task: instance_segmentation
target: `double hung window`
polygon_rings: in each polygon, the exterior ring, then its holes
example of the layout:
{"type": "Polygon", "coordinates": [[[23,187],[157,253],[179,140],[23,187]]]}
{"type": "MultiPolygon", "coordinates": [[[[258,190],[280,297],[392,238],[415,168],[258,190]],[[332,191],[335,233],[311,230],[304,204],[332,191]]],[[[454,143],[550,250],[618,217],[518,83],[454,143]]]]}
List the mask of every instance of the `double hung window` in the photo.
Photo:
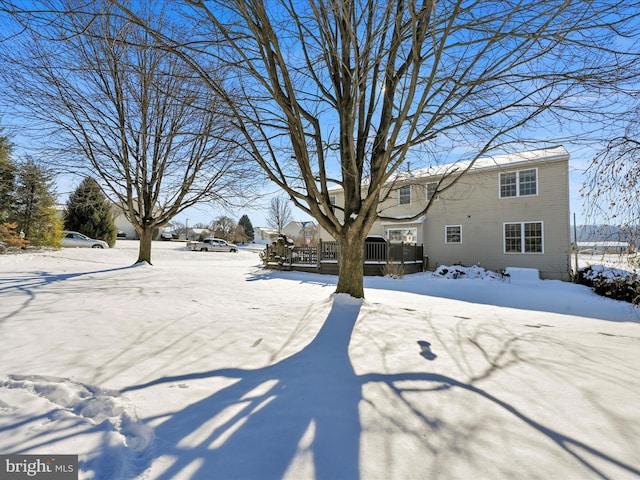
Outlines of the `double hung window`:
{"type": "Polygon", "coordinates": [[[520,222],[516,223],[504,223],[504,253],[543,253],[543,222],[520,222]]]}
{"type": "Polygon", "coordinates": [[[399,189],[399,204],[402,205],[407,205],[411,203],[411,187],[409,186],[404,186],[399,189]]]}
{"type": "Polygon", "coordinates": [[[500,173],[500,198],[524,196],[533,195],[537,195],[538,191],[537,178],[537,169],[530,169],[511,172],[500,173]]]}
{"type": "Polygon", "coordinates": [[[462,225],[447,225],[445,228],[445,244],[458,244],[462,243],[462,225]]]}
{"type": "MultiPolygon", "coordinates": [[[[436,193],[438,184],[435,182],[431,182],[433,183],[428,183],[426,186],[426,199],[428,203],[432,198],[433,198],[436,193]]],[[[433,199],[437,201],[437,197],[433,199]]]]}
{"type": "Polygon", "coordinates": [[[335,206],[337,202],[337,197],[335,196],[330,196],[330,205],[329,210],[330,208],[331,213],[335,213],[335,206]]]}

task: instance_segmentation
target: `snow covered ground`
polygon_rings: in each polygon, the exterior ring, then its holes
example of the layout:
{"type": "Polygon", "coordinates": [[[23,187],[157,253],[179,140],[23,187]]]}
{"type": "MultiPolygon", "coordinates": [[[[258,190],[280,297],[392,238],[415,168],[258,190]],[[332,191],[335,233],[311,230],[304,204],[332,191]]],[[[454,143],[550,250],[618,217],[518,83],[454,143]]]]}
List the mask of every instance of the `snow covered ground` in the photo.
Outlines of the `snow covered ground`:
{"type": "Polygon", "coordinates": [[[119,241],[113,250],[74,249],[0,256],[0,453],[80,454],[80,479],[452,479],[625,479],[640,478],[640,308],[594,295],[587,287],[517,275],[506,281],[479,274],[472,278],[438,278],[425,272],[400,279],[366,278],[366,301],[333,294],[337,277],[261,270],[256,251],[244,250],[237,254],[189,252],[180,243],[154,243],[154,266],[131,266],[138,254],[136,241],[119,241]]]}

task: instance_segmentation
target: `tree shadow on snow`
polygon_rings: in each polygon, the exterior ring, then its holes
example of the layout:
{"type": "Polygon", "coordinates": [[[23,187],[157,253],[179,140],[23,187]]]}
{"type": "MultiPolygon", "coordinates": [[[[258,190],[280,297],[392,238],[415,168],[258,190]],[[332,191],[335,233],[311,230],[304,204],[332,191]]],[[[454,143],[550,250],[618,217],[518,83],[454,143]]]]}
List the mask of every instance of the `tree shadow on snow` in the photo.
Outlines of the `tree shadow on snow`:
{"type": "Polygon", "coordinates": [[[0,278],[0,294],[16,290],[30,292],[38,288],[48,285],[88,275],[113,272],[125,270],[141,266],[141,264],[130,265],[100,270],[85,271],[68,273],[51,273],[43,271],[33,273],[33,274],[16,277],[12,277],[0,278]]]}
{"type": "MultiPolygon", "coordinates": [[[[162,479],[185,478],[282,479],[296,460],[301,458],[312,465],[313,472],[304,471],[312,478],[323,480],[360,479],[360,439],[362,431],[359,406],[363,400],[363,387],[368,384],[383,385],[407,406],[424,425],[426,431],[433,430],[433,422],[405,399],[406,394],[418,391],[435,393],[455,389],[472,394],[546,437],[549,442],[577,461],[594,476],[605,479],[612,478],[601,468],[604,463],[626,473],[640,476],[640,469],[615,458],[582,441],[535,420],[513,405],[473,384],[476,379],[464,382],[448,376],[432,373],[367,374],[356,375],[347,354],[352,332],[361,308],[361,302],[347,297],[336,296],[326,321],[313,341],[301,351],[273,365],[253,370],[232,368],[164,378],[126,388],[123,392],[144,389],[157,385],[197,379],[218,378],[234,379],[234,383],[179,411],[157,418],[148,418],[147,422],[162,421],[155,429],[156,440],[152,456],[170,458],[172,463],[158,478],[162,479]]],[[[419,353],[431,362],[437,358],[428,341],[418,341],[419,353]]]]}
{"type": "Polygon", "coordinates": [[[284,270],[270,269],[257,267],[247,275],[246,282],[266,281],[278,279],[293,281],[300,283],[319,285],[325,287],[335,287],[337,283],[338,277],[334,275],[298,271],[294,270],[284,270]]]}
{"type": "Polygon", "coordinates": [[[10,294],[21,294],[25,297],[21,304],[14,310],[0,317],[0,322],[10,318],[26,308],[35,298],[38,289],[43,287],[88,275],[92,275],[120,271],[138,267],[140,264],[131,265],[100,270],[85,271],[68,273],[51,273],[43,271],[16,277],[0,277],[0,299],[3,295],[10,294]]]}
{"type": "Polygon", "coordinates": [[[173,415],[155,428],[156,439],[177,439],[158,453],[175,457],[175,462],[158,478],[169,479],[178,477],[189,471],[192,478],[281,479],[297,455],[312,459],[316,479],[359,478],[359,442],[361,431],[358,408],[361,398],[361,386],[348,357],[348,346],[362,302],[348,298],[334,301],[326,321],[313,341],[301,351],[273,365],[254,370],[224,369],[198,374],[167,378],[127,388],[123,392],[145,388],[156,384],[202,378],[221,377],[237,379],[233,384],[173,415]]]}

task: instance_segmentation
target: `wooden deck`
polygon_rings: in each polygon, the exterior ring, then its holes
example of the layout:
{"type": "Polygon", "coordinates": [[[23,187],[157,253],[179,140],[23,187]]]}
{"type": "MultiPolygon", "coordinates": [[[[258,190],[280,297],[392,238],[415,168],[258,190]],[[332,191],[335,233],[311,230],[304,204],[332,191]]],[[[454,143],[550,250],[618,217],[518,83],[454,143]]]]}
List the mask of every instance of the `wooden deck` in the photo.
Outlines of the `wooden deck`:
{"type": "MultiPolygon", "coordinates": [[[[335,275],[339,274],[339,257],[337,241],[326,242],[320,241],[318,246],[297,247],[283,243],[277,243],[267,246],[264,254],[265,264],[268,268],[283,270],[292,270],[335,275]]],[[[423,246],[411,244],[379,242],[365,242],[364,274],[368,276],[380,276],[395,272],[406,274],[424,271],[427,266],[427,261],[423,254],[423,246]]]]}

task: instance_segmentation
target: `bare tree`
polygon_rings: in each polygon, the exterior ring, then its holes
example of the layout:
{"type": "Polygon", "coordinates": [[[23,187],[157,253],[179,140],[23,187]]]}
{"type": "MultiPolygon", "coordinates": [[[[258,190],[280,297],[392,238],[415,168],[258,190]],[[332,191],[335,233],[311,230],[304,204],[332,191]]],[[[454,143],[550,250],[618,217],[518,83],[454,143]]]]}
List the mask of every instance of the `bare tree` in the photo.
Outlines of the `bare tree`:
{"type": "MultiPolygon", "coordinates": [[[[340,272],[336,291],[363,297],[363,256],[365,236],[380,214],[378,208],[401,165],[407,161],[429,163],[446,150],[473,152],[473,159],[494,150],[550,136],[556,143],[568,121],[579,119],[586,128],[597,120],[607,120],[621,98],[607,95],[634,79],[627,67],[638,50],[636,26],[640,8],[636,0],[553,0],[534,2],[517,0],[474,2],[459,0],[300,0],[190,0],[174,5],[183,22],[198,25],[200,36],[186,45],[167,31],[156,29],[120,1],[112,0],[134,22],[147,25],[147,31],[198,71],[209,87],[226,100],[234,123],[244,134],[243,148],[300,209],[312,215],[339,243],[340,272]],[[230,75],[221,80],[200,55],[206,50],[214,64],[224,63],[230,75]],[[345,206],[332,207],[330,188],[336,184],[344,190],[345,206]]],[[[453,170],[439,188],[448,188],[465,170],[453,170]]]]}
{"type": "Polygon", "coordinates": [[[236,227],[235,232],[232,239],[233,243],[240,244],[244,244],[248,242],[249,238],[243,226],[238,224],[236,227]]]}
{"type": "Polygon", "coordinates": [[[186,231],[186,225],[185,223],[175,219],[174,218],[171,222],[170,229],[171,233],[179,236],[182,233],[186,231]]]}
{"type": "MultiPolygon", "coordinates": [[[[627,80],[625,69],[635,45],[628,21],[638,16],[638,4],[618,1],[483,2],[399,0],[394,1],[306,2],[246,0],[205,2],[190,0],[193,16],[200,12],[212,28],[209,39],[217,41],[210,54],[234,68],[243,83],[209,80],[209,85],[227,99],[236,121],[246,137],[245,149],[300,208],[311,214],[339,242],[341,267],[337,291],[363,297],[363,240],[379,214],[378,206],[399,168],[417,148],[422,157],[437,149],[436,136],[457,146],[467,146],[478,156],[515,140],[524,141],[524,134],[551,121],[557,125],[577,112],[592,121],[608,105],[580,97],[592,91],[603,91],[627,80]],[[329,189],[333,183],[344,188],[345,206],[332,208],[329,189]]],[[[189,59],[189,52],[161,32],[177,54],[189,59]]],[[[447,188],[463,172],[455,171],[439,188],[447,188]]],[[[209,76],[206,66],[199,69],[204,79],[209,76]]]]}
{"type": "Polygon", "coordinates": [[[229,241],[233,241],[237,228],[237,223],[231,218],[227,216],[221,216],[214,220],[208,228],[213,231],[215,236],[223,239],[229,241]]]}
{"type": "MultiPolygon", "coordinates": [[[[233,127],[225,118],[225,106],[184,61],[159,47],[158,42],[142,28],[110,12],[108,2],[96,1],[82,4],[69,0],[56,9],[23,12],[13,11],[15,18],[29,28],[22,35],[5,44],[3,78],[11,88],[11,100],[24,108],[27,118],[40,120],[48,135],[46,148],[66,170],[76,173],[89,171],[98,178],[107,195],[120,205],[141,239],[137,262],[151,262],[151,249],[153,234],[184,209],[203,201],[222,202],[238,197],[240,183],[249,184],[243,175],[240,153],[233,146],[233,127]]],[[[179,37],[187,33],[170,23],[168,16],[142,2],[138,13],[148,24],[179,37]]]]}
{"type": "Polygon", "coordinates": [[[268,212],[268,216],[267,221],[269,226],[277,230],[280,234],[283,228],[292,220],[291,210],[291,206],[288,200],[285,197],[279,196],[272,198],[268,212]]]}
{"type": "Polygon", "coordinates": [[[596,155],[586,171],[587,179],[584,184],[581,191],[586,204],[586,210],[591,219],[595,222],[603,222],[617,227],[618,231],[627,238],[631,239],[637,244],[640,234],[640,105],[632,110],[627,126],[622,134],[610,140],[602,150],[596,155]]]}

